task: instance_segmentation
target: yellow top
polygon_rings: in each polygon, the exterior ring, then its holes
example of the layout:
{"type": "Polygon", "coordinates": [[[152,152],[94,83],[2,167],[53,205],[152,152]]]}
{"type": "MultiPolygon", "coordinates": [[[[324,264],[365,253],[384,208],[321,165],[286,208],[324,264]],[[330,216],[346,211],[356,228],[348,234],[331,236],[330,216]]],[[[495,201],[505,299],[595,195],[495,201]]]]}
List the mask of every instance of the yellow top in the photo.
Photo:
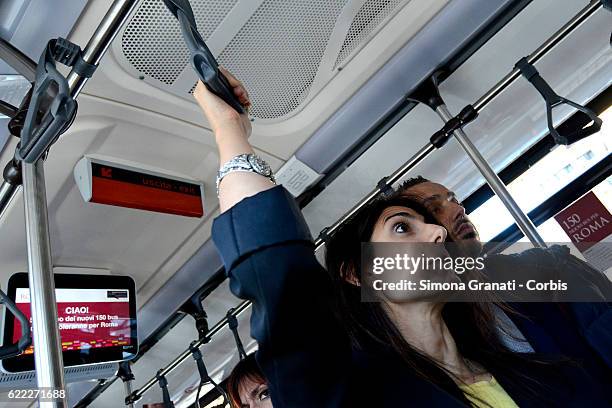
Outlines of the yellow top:
{"type": "Polygon", "coordinates": [[[492,375],[491,381],[479,381],[475,383],[467,385],[459,385],[460,389],[465,393],[467,398],[478,408],[488,408],[492,407],[497,408],[519,408],[512,399],[495,379],[492,375]],[[488,405],[482,403],[482,401],[486,402],[488,405]]]}

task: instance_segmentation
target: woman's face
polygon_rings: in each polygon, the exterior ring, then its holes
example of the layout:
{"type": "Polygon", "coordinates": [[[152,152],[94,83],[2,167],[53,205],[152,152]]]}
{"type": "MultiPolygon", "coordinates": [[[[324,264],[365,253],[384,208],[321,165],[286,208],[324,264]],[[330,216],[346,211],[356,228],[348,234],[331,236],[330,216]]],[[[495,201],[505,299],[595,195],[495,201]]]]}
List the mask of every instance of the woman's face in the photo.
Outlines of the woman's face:
{"type": "Polygon", "coordinates": [[[256,382],[247,377],[243,379],[239,389],[239,395],[242,403],[241,408],[273,408],[267,385],[263,383],[256,382]]]}
{"type": "Polygon", "coordinates": [[[383,210],[376,223],[370,241],[374,242],[420,243],[422,242],[437,243],[444,243],[447,233],[445,228],[439,225],[424,223],[424,217],[408,207],[396,206],[391,206],[383,210]]]}
{"type": "MultiPolygon", "coordinates": [[[[373,284],[376,279],[388,283],[407,281],[411,281],[418,287],[421,281],[425,279],[437,282],[452,282],[459,281],[459,277],[453,272],[438,266],[435,262],[428,263],[427,267],[422,266],[425,259],[435,259],[442,260],[447,259],[449,255],[444,245],[447,235],[446,229],[439,225],[426,223],[423,216],[410,208],[401,206],[391,206],[382,211],[375,224],[370,240],[374,243],[391,243],[395,245],[382,245],[374,247],[374,257],[383,258],[397,258],[398,254],[401,259],[401,266],[388,269],[379,274],[369,273],[366,281],[368,285],[373,284]]],[[[396,303],[419,300],[436,299],[436,292],[431,292],[424,290],[400,290],[395,288],[386,290],[376,290],[389,301],[396,303]]]]}

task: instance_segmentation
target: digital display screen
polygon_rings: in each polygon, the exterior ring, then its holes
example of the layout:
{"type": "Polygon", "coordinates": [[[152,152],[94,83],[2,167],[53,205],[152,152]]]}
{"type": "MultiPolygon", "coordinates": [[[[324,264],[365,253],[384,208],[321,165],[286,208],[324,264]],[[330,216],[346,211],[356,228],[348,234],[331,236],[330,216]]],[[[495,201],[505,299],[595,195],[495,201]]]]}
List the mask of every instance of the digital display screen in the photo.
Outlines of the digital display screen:
{"type": "Polygon", "coordinates": [[[204,213],[203,202],[203,194],[201,185],[192,183],[121,168],[115,166],[91,162],[91,196],[89,200],[96,203],[174,214],[192,217],[202,217],[204,213]]]}
{"type": "MultiPolygon", "coordinates": [[[[58,288],[56,292],[56,297],[58,316],[58,324],[63,351],[72,350],[83,350],[95,348],[126,346],[131,344],[131,336],[129,301],[129,291],[118,289],[66,289],[58,288]]],[[[16,288],[15,304],[31,322],[30,295],[29,288],[16,288]]],[[[18,342],[21,331],[21,325],[19,321],[14,319],[13,342],[18,342]]],[[[33,346],[30,346],[23,354],[33,354],[33,346]]]]}
{"type": "MultiPolygon", "coordinates": [[[[74,366],[128,360],[136,355],[138,348],[136,316],[135,287],[134,281],[128,276],[108,275],[92,275],[54,274],[56,299],[58,316],[57,323],[59,330],[64,366],[74,366]]],[[[8,296],[13,299],[17,307],[32,324],[30,292],[27,273],[17,273],[10,277],[8,288],[8,296]]],[[[12,373],[34,370],[34,360],[35,348],[31,346],[18,356],[2,360],[2,371],[12,373]]],[[[5,344],[8,338],[15,344],[21,336],[21,323],[10,312],[6,312],[4,331],[5,344]]]]}

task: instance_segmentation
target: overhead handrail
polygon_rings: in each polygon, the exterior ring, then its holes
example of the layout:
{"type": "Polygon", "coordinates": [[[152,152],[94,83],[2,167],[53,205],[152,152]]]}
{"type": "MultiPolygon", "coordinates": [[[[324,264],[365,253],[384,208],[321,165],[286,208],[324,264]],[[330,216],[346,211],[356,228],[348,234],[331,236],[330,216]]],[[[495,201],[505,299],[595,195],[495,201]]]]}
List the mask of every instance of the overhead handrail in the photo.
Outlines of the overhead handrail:
{"type": "Polygon", "coordinates": [[[17,113],[18,109],[18,108],[14,106],[9,103],[2,100],[0,100],[0,114],[8,117],[11,118],[17,113]]]}
{"type": "Polygon", "coordinates": [[[190,61],[193,68],[198,75],[200,79],[210,91],[220,97],[239,113],[244,113],[244,108],[235,96],[232,88],[224,74],[219,69],[218,63],[197,30],[197,25],[189,0],[163,0],[166,6],[169,10],[178,20],[184,40],[190,52],[190,61]]]}
{"type": "Polygon", "coordinates": [[[26,55],[7,41],[1,38],[0,39],[0,58],[4,61],[16,71],[30,82],[34,82],[36,75],[36,63],[26,55]]]}
{"type": "MultiPolygon", "coordinates": [[[[198,340],[193,343],[184,351],[164,368],[158,371],[157,373],[165,376],[174,371],[177,367],[191,356],[193,356],[192,350],[197,349],[211,340],[227,325],[228,321],[227,316],[226,316],[215,324],[207,333],[205,337],[198,340]]],[[[142,386],[125,399],[126,405],[129,403],[134,403],[139,400],[142,396],[158,382],[157,377],[153,377],[142,386]]],[[[244,301],[235,307],[232,315],[237,317],[238,316],[247,309],[250,304],[248,301],[244,301]]]]}
{"type": "MultiPolygon", "coordinates": [[[[21,335],[18,342],[7,345],[2,345],[0,348],[0,360],[16,356],[20,354],[30,346],[32,342],[30,327],[30,323],[26,316],[21,312],[13,301],[0,289],[0,304],[4,304],[7,309],[15,316],[20,323],[21,329],[21,335]]],[[[5,338],[5,342],[9,340],[5,338]]]]}

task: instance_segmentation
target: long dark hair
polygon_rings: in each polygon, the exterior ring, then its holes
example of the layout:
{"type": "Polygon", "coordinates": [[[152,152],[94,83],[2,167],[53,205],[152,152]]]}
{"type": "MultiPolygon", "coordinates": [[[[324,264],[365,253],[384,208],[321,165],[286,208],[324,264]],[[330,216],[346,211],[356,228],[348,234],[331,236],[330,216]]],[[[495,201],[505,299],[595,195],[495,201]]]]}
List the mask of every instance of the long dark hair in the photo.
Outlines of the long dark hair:
{"type": "MultiPolygon", "coordinates": [[[[452,378],[453,374],[439,363],[409,344],[392,321],[381,302],[362,302],[360,288],[348,281],[361,281],[361,242],[369,242],[376,222],[385,208],[398,205],[410,208],[424,216],[427,223],[437,223],[419,202],[397,195],[388,198],[377,200],[343,226],[326,244],[325,263],[335,285],[338,318],[345,328],[355,348],[379,347],[397,355],[415,374],[429,381],[467,404],[472,405],[452,378]]],[[[477,363],[492,373],[503,373],[505,384],[530,399],[542,401],[547,387],[528,374],[534,369],[550,367],[550,359],[533,355],[529,357],[511,350],[500,339],[494,307],[499,307],[507,313],[513,313],[508,306],[500,303],[456,303],[445,303],[441,314],[454,339],[461,356],[477,363]]]]}

